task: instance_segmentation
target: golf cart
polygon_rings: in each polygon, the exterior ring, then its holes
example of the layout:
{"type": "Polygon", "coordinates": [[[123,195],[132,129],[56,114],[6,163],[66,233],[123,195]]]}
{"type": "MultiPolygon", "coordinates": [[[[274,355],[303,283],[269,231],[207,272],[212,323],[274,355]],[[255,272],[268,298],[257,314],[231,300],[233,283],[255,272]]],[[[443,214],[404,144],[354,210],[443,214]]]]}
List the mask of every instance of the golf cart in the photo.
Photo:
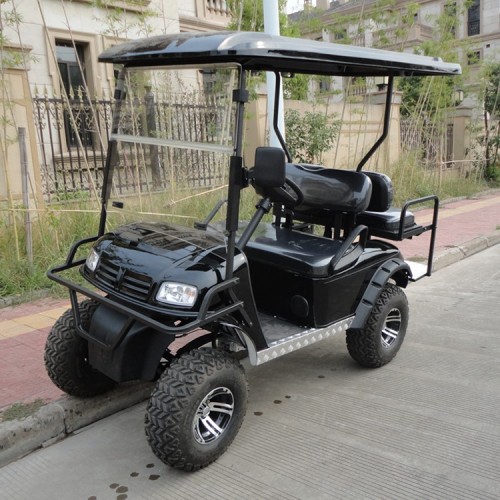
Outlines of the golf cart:
{"type": "Polygon", "coordinates": [[[155,454],[165,463],[190,472],[212,463],[227,449],[241,426],[247,407],[247,382],[240,360],[247,355],[251,365],[259,365],[337,334],[346,333],[348,353],[362,366],[377,368],[389,362],[401,347],[408,325],[408,305],[403,289],[411,282],[430,275],[437,222],[438,201],[435,195],[408,201],[402,209],[392,209],[392,183],[386,175],[362,169],[388,135],[394,76],[460,75],[460,66],[435,58],[255,33],[177,33],[124,43],[104,51],[99,61],[121,66],[115,93],[116,102],[102,189],[102,206],[98,234],[74,244],[64,264],[49,270],[49,277],[68,288],[72,306],[55,324],[47,340],[44,360],[53,383],[69,394],[86,398],[109,390],[117,383],[133,380],[157,380],[147,408],[145,424],[147,438],[155,454]],[[298,73],[350,77],[388,76],[384,121],[381,136],[352,170],[295,163],[278,128],[279,98],[275,98],[274,128],[282,147],[257,147],[253,166],[244,165],[244,119],[251,78],[263,70],[275,73],[277,95],[282,75],[298,73]],[[214,165],[229,169],[227,199],[218,203],[205,220],[187,228],[167,222],[163,214],[149,204],[158,201],[168,170],[187,166],[206,169],[214,165]],[[194,123],[203,104],[190,97],[192,88],[201,88],[203,95],[216,94],[212,108],[196,126],[176,119],[169,94],[183,94],[194,123]],[[394,243],[430,231],[427,264],[406,262],[394,243]],[[240,217],[240,195],[244,188],[254,189],[260,197],[252,217],[244,224],[240,217]],[[424,201],[433,204],[434,216],[431,224],[419,225],[408,208],[424,201]],[[68,278],[66,271],[77,267],[87,284],[68,278]],[[220,231],[217,214],[225,210],[225,225],[220,231]],[[82,247],[87,245],[87,258],[76,258],[82,247]],[[154,113],[143,103],[155,100],[154,113]],[[118,227],[112,227],[113,217],[123,221],[118,227]],[[123,182],[128,170],[135,181],[123,182]],[[141,193],[139,206],[131,200],[141,193]]]}

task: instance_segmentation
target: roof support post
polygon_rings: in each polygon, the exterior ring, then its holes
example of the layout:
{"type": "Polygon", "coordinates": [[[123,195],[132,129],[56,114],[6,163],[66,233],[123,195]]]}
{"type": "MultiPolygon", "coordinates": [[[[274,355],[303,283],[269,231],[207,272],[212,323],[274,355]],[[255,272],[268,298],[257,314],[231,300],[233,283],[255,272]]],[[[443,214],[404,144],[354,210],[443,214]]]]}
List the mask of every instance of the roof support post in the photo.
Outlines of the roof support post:
{"type": "Polygon", "coordinates": [[[121,116],[121,108],[126,95],[125,88],[125,69],[122,68],[119,73],[114,93],[115,106],[113,111],[110,137],[108,142],[108,146],[104,171],[104,175],[101,198],[101,212],[98,233],[99,237],[105,233],[107,214],[107,205],[110,195],[112,187],[113,172],[118,160],[117,142],[112,135],[118,133],[121,116]]]}
{"type": "MultiPolygon", "coordinates": [[[[282,147],[281,142],[276,134],[273,124],[275,119],[274,115],[276,107],[275,101],[277,98],[279,102],[277,120],[278,128],[284,139],[284,132],[283,95],[282,90],[279,80],[277,83],[275,73],[267,71],[266,74],[267,100],[268,116],[269,138],[269,145],[273,147],[282,147]],[[279,92],[274,91],[279,84],[279,92]]],[[[279,4],[278,0],[263,0],[264,28],[265,33],[278,36],[280,35],[279,16],[279,4]]]]}
{"type": "Polygon", "coordinates": [[[356,169],[357,172],[360,172],[364,166],[373,155],[387,137],[389,132],[390,124],[390,119],[392,107],[392,101],[394,81],[394,77],[390,75],[388,82],[385,107],[384,114],[384,119],[383,130],[381,135],[372,147],[361,160],[358,165],[356,169]]]}
{"type": "Polygon", "coordinates": [[[234,153],[231,157],[230,161],[228,199],[226,222],[227,250],[226,263],[226,280],[233,278],[236,234],[238,228],[239,216],[240,194],[241,190],[246,186],[248,182],[246,178],[242,155],[243,149],[243,138],[244,110],[245,104],[248,100],[248,92],[246,88],[246,72],[240,67],[239,87],[233,91],[233,101],[235,101],[237,106],[236,113],[235,135],[234,140],[235,146],[234,153]]]}

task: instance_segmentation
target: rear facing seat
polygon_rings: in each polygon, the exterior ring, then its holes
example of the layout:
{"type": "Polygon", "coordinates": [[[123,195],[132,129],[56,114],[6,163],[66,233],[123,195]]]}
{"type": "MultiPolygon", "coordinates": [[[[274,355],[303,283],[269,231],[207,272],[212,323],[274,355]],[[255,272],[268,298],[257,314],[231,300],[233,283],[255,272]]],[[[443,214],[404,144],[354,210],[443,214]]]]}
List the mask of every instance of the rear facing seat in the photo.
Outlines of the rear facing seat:
{"type": "Polygon", "coordinates": [[[295,182],[303,193],[304,201],[293,209],[295,216],[324,217],[331,217],[336,212],[341,212],[355,214],[360,213],[368,209],[372,195],[372,182],[364,173],[352,171],[333,169],[314,165],[286,164],[286,177],[295,182]]]}
{"type": "MultiPolygon", "coordinates": [[[[371,235],[390,239],[394,240],[399,238],[399,233],[401,217],[401,209],[392,207],[393,195],[393,187],[390,178],[383,173],[366,171],[364,174],[369,177],[372,183],[372,196],[369,205],[365,211],[357,215],[356,223],[366,225],[369,229],[371,235]]],[[[424,229],[415,223],[413,212],[407,211],[405,215],[402,238],[420,234],[424,229]]]]}

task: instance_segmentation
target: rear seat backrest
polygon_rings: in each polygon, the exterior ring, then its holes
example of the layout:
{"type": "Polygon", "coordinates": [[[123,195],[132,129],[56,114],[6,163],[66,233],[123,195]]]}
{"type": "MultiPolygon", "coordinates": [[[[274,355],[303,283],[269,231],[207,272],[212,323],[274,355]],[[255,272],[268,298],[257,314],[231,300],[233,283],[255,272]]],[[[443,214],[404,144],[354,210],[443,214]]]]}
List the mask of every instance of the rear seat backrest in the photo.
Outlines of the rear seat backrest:
{"type": "Polygon", "coordinates": [[[391,179],[385,174],[377,172],[365,171],[364,174],[369,177],[372,183],[372,193],[369,205],[368,206],[367,211],[380,212],[385,212],[391,207],[393,199],[393,187],[391,179]]]}
{"type": "Polygon", "coordinates": [[[286,164],[286,176],[298,185],[304,197],[304,201],[294,209],[295,213],[324,216],[336,212],[346,212],[355,214],[367,210],[372,196],[372,181],[364,173],[351,171],[326,168],[314,165],[286,164]]]}

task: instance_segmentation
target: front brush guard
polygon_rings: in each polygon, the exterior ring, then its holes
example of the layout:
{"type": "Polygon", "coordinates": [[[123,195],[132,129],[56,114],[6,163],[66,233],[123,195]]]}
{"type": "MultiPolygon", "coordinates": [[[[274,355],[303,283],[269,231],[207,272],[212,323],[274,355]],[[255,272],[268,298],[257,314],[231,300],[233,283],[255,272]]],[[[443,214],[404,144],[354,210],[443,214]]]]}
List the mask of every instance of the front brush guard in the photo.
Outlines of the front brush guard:
{"type": "MultiPolygon", "coordinates": [[[[85,264],[85,259],[74,260],[77,250],[82,246],[96,241],[100,236],[95,236],[90,238],[82,239],[73,244],[64,264],[50,269],[46,274],[50,279],[68,288],[77,331],[83,338],[96,344],[105,350],[115,350],[130,330],[134,321],[138,321],[160,332],[168,335],[181,336],[195,329],[239,311],[247,325],[251,326],[251,321],[244,309],[244,303],[237,298],[233,288],[239,283],[239,278],[235,277],[213,286],[206,294],[197,313],[192,314],[193,319],[184,324],[177,326],[168,326],[161,322],[98,293],[61,276],[60,273],[85,264]],[[83,328],[78,305],[77,292],[125,315],[128,319],[112,344],[107,344],[93,337],[83,328]],[[209,310],[213,300],[221,292],[225,292],[229,303],[215,310],[209,310]]],[[[179,316],[180,310],[155,308],[155,312],[160,312],[166,316],[174,317],[179,316]]]]}

